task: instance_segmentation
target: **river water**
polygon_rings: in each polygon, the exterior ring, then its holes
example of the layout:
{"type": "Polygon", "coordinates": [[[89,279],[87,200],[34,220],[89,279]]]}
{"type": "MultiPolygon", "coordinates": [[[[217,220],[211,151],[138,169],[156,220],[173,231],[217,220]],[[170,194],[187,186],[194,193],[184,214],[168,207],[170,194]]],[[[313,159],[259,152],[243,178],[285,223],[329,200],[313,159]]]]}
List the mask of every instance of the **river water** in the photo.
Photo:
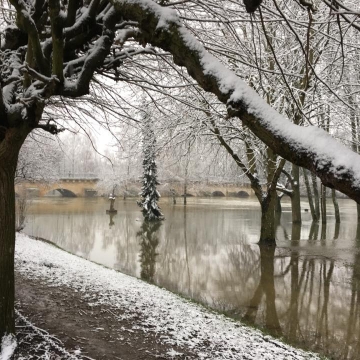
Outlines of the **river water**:
{"type": "MultiPolygon", "coordinates": [[[[116,201],[117,214],[113,216],[105,214],[109,204],[106,198],[42,198],[33,200],[28,213],[25,233],[48,239],[70,252],[153,283],[201,303],[270,333],[300,347],[313,350],[336,359],[360,359],[360,232],[357,226],[355,202],[348,200],[339,200],[342,219],[340,226],[335,224],[332,207],[328,207],[328,225],[312,224],[310,213],[303,212],[303,224],[301,228],[292,226],[290,205],[284,201],[282,215],[277,224],[277,249],[261,248],[256,244],[260,230],[260,210],[256,199],[246,199],[188,198],[188,205],[172,205],[169,199],[162,199],[161,206],[166,218],[160,226],[143,224],[141,212],[133,199],[116,201]]],[[[302,208],[308,207],[304,200],[302,208]]]]}

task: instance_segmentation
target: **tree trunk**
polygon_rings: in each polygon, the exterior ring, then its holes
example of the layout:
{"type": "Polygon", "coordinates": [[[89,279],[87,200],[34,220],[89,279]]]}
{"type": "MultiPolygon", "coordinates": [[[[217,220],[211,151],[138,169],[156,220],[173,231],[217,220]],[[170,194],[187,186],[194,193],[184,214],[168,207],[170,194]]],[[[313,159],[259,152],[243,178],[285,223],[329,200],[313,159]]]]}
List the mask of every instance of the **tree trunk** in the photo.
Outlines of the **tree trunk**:
{"type": "Polygon", "coordinates": [[[14,180],[19,150],[26,137],[20,130],[14,128],[6,131],[5,137],[0,143],[0,237],[0,341],[5,334],[15,334],[14,302],[14,262],[15,240],[15,197],[14,180]]]}
{"type": "Polygon", "coordinates": [[[275,212],[281,216],[282,211],[282,207],[281,202],[282,196],[278,196],[277,194],[276,199],[276,203],[275,212]]]}
{"type": "Polygon", "coordinates": [[[313,221],[317,221],[319,220],[315,211],[314,201],[310,185],[308,176],[307,171],[304,167],[303,169],[304,180],[306,187],[308,200],[311,213],[313,221]]]}
{"type": "Polygon", "coordinates": [[[275,190],[274,192],[268,194],[265,199],[262,200],[261,205],[261,230],[259,244],[262,245],[276,245],[275,236],[275,215],[276,199],[277,195],[275,190]]]}
{"type": "Polygon", "coordinates": [[[184,193],[183,197],[184,195],[183,202],[185,206],[187,203],[187,177],[185,177],[184,186],[184,193]]]}
{"type": "Polygon", "coordinates": [[[300,198],[299,173],[299,168],[298,166],[293,164],[292,167],[292,175],[293,179],[292,188],[293,192],[291,197],[292,213],[292,222],[295,223],[301,224],[301,209],[300,198]]]}
{"type": "Polygon", "coordinates": [[[339,207],[336,195],[336,193],[335,189],[332,189],[332,197],[334,208],[335,213],[335,217],[336,223],[340,223],[340,216],[339,207]]]}
{"type": "Polygon", "coordinates": [[[317,218],[320,219],[320,200],[318,186],[317,182],[317,178],[315,174],[313,174],[311,175],[312,181],[314,194],[315,212],[317,218]]]}
{"type": "Polygon", "coordinates": [[[309,240],[317,240],[318,238],[319,227],[319,223],[317,222],[312,222],[311,225],[309,235],[309,240]]]}
{"type": "Polygon", "coordinates": [[[321,216],[322,222],[323,224],[327,222],[326,215],[326,187],[323,185],[321,185],[321,216]]]}
{"type": "Polygon", "coordinates": [[[184,200],[184,205],[188,204],[187,203],[187,190],[188,174],[188,168],[189,162],[187,158],[187,161],[185,165],[185,169],[184,186],[184,197],[183,202],[184,200]]]}

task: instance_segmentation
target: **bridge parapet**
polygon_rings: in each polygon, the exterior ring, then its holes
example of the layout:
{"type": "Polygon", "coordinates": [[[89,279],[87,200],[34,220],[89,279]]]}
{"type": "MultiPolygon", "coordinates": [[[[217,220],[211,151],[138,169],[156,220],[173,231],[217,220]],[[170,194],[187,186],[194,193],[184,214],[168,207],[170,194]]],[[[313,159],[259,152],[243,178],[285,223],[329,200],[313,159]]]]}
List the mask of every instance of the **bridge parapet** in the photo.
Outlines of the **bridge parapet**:
{"type": "Polygon", "coordinates": [[[95,182],[99,181],[99,178],[97,174],[91,173],[76,173],[72,174],[71,173],[64,175],[60,176],[60,181],[68,182],[85,181],[91,181],[95,182]]]}
{"type": "Polygon", "coordinates": [[[22,194],[25,190],[27,194],[31,196],[41,196],[54,195],[54,189],[64,196],[70,197],[83,197],[96,196],[97,193],[96,184],[99,179],[94,177],[88,177],[83,179],[71,177],[64,179],[59,179],[58,181],[50,183],[38,182],[23,182],[15,186],[15,189],[18,194],[22,194]]]}

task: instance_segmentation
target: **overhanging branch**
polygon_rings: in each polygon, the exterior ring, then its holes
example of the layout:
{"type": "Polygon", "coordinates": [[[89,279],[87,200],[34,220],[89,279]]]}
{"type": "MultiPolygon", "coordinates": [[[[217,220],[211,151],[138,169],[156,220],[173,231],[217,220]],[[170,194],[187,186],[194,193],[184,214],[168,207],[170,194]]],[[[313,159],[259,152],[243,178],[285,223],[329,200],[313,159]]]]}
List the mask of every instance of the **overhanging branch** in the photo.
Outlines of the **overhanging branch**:
{"type": "Polygon", "coordinates": [[[207,52],[203,46],[182,26],[175,12],[161,7],[154,2],[146,0],[134,0],[130,3],[124,0],[111,0],[115,7],[125,20],[137,21],[142,32],[138,39],[142,43],[149,43],[173,54],[175,64],[187,67],[188,72],[198,83],[205,90],[213,93],[227,106],[229,115],[239,117],[254,134],[280,156],[299,166],[305,167],[317,175],[326,186],[337,189],[360,203],[360,156],[338,142],[323,130],[313,127],[304,127],[295,125],[280,115],[272,108],[238,77],[207,52]]]}

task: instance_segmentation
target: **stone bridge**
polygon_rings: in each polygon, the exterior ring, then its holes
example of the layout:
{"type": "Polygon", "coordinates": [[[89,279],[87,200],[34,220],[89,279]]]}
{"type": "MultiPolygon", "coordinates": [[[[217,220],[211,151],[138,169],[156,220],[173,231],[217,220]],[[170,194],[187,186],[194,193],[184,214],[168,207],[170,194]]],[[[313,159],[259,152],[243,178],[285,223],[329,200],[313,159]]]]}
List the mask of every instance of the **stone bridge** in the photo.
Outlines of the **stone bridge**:
{"type": "Polygon", "coordinates": [[[79,175],[63,177],[58,180],[59,181],[49,183],[47,182],[35,182],[23,181],[15,185],[15,190],[18,195],[26,192],[27,196],[35,197],[52,196],[75,197],[92,197],[97,195],[96,185],[99,179],[95,175],[89,174],[84,175],[79,175]]]}

